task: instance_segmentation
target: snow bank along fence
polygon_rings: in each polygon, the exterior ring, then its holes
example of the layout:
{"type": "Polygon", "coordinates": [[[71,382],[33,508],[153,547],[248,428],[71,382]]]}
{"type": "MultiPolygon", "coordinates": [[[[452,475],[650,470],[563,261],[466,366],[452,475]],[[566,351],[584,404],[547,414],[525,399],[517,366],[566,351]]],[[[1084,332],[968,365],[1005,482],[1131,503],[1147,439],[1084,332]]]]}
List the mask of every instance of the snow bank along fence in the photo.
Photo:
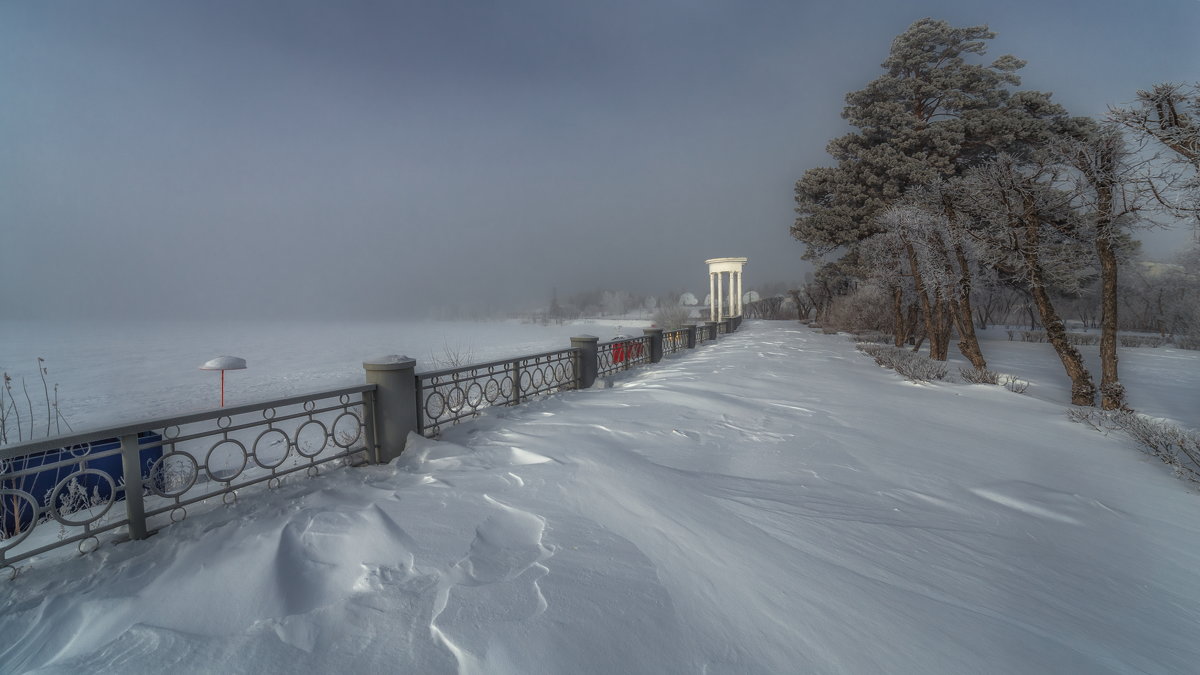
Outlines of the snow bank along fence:
{"type": "Polygon", "coordinates": [[[44,439],[0,448],[0,567],[15,575],[17,563],[49,550],[74,545],[83,553],[96,548],[103,533],[141,540],[160,527],[185,519],[189,506],[217,498],[233,504],[240,489],[260,484],[278,488],[284,476],[300,472],[314,477],[325,464],[387,463],[401,454],[409,432],[433,437],[446,427],[479,414],[486,407],[517,404],[544,394],[591,387],[597,379],[659,361],[664,357],[713,340],[740,327],[741,316],[676,330],[646,329],[644,336],[601,343],[592,335],[573,338],[568,349],[419,373],[412,358],[390,357],[364,363],[367,384],[197,413],[149,420],[111,428],[44,439]]]}

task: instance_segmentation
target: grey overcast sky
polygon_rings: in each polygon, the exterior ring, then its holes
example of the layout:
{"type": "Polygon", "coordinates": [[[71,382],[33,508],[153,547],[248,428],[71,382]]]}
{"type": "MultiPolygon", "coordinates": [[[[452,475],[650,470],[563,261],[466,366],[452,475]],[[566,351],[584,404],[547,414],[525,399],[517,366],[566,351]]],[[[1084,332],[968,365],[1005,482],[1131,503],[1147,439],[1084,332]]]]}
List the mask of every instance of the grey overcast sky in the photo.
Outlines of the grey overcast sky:
{"type": "Polygon", "coordinates": [[[991,1],[543,0],[414,2],[375,0],[1,0],[0,10],[0,317],[199,316],[215,313],[313,318],[360,314],[370,305],[389,315],[435,303],[523,306],[547,302],[553,287],[561,294],[603,286],[641,292],[706,291],[705,257],[747,255],[746,284],[803,279],[802,246],[790,238],[793,182],[809,167],[830,163],[824,145],[846,129],[840,115],[844,95],[878,76],[892,37],[926,15],[960,25],[987,24],[998,33],[988,57],[1011,53],[1028,61],[1022,87],[1050,91],[1075,114],[1099,114],[1154,82],[1200,80],[1200,0],[991,1]]]}

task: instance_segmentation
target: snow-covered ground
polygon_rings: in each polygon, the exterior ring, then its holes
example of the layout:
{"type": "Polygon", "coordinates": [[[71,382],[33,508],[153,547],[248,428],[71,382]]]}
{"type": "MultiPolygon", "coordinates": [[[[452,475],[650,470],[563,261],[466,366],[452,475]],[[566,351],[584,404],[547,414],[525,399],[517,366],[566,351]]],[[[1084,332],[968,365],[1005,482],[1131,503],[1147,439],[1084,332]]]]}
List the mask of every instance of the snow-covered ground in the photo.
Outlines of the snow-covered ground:
{"type": "MultiPolygon", "coordinates": [[[[404,354],[416,359],[420,370],[435,369],[451,355],[475,362],[569,347],[569,337],[586,333],[610,340],[619,330],[639,334],[650,322],[633,319],[595,319],[547,326],[516,321],[475,322],[217,321],[156,321],[96,322],[0,321],[0,370],[26,381],[36,416],[45,424],[45,396],[37,371],[36,357],[45,357],[49,384],[59,383],[60,408],[74,429],[88,429],[218,407],[219,375],[197,368],[217,355],[245,357],[249,369],[226,374],[226,403],[231,406],[363,383],[362,362],[386,354],[404,354]]],[[[22,406],[27,404],[17,379],[14,392],[22,406]]]]}
{"type": "MultiPolygon", "coordinates": [[[[88,556],[34,565],[0,589],[0,672],[825,673],[1185,673],[1200,664],[1200,527],[1197,491],[1128,443],[1067,421],[1048,376],[1015,359],[1028,345],[995,345],[993,364],[1035,382],[1027,396],[986,385],[914,385],[879,367],[843,337],[822,335],[792,323],[747,322],[737,334],[617,380],[616,386],[558,395],[503,409],[449,430],[439,442],[420,439],[393,465],[334,470],[317,479],[289,479],[276,491],[246,491],[235,505],[195,515],[145,541],[103,546],[88,556]]],[[[1196,424],[1200,352],[1124,351],[1127,384],[1146,412],[1196,424]],[[1160,385],[1186,396],[1192,407],[1155,409],[1160,385]],[[1133,385],[1143,357],[1148,367],[1170,356],[1170,363],[1133,385]]]]}
{"type": "MultiPolygon", "coordinates": [[[[1200,352],[1166,347],[1153,348],[1118,348],[1119,377],[1127,389],[1130,406],[1139,411],[1166,419],[1173,423],[1200,430],[1200,372],[1195,368],[1200,361],[1200,352]]],[[[1027,394],[1047,401],[1067,404],[1070,400],[1070,385],[1060,361],[1050,344],[1008,341],[1004,327],[982,331],[982,348],[990,369],[1017,376],[1030,383],[1027,394]]],[[[1101,372],[1098,346],[1077,346],[1094,380],[1099,383],[1101,372]]],[[[951,360],[955,367],[965,367],[969,364],[951,345],[951,360]]]]}

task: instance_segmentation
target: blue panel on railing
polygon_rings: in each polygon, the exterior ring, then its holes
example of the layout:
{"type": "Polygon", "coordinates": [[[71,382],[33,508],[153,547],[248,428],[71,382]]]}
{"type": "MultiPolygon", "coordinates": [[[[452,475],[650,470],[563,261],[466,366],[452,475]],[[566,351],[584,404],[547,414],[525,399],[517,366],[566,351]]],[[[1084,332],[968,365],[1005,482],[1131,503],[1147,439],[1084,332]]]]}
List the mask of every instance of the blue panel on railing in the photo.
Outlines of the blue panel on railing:
{"type": "MultiPolygon", "coordinates": [[[[0,478],[0,488],[21,490],[37,498],[43,508],[48,507],[54,489],[61,481],[86,468],[87,472],[76,476],[77,483],[90,495],[98,494],[100,499],[106,501],[111,498],[113,486],[119,486],[125,476],[120,452],[101,457],[95,456],[120,449],[120,438],[107,438],[87,444],[44,451],[5,460],[10,473],[23,472],[42,466],[63,462],[72,463],[19,477],[0,478]],[[101,474],[111,477],[111,485],[101,474]]],[[[148,431],[138,433],[138,446],[153,446],[139,451],[142,478],[147,478],[153,465],[163,454],[161,443],[163,439],[159,433],[148,431]]],[[[31,505],[21,500],[15,513],[11,508],[0,508],[0,527],[8,533],[24,531],[33,517],[31,505]]]]}

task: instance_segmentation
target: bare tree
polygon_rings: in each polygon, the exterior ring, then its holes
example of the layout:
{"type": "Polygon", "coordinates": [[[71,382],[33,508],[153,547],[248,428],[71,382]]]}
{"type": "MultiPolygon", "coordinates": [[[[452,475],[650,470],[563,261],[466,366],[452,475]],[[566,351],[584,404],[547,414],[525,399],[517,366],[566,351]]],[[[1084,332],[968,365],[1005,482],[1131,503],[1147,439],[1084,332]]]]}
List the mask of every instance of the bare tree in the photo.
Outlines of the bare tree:
{"type": "Polygon", "coordinates": [[[1083,215],[1081,231],[1093,242],[1100,271],[1101,326],[1100,349],[1102,375],[1100,387],[1102,407],[1107,410],[1125,408],[1125,391],[1119,380],[1117,347],[1119,258],[1129,242],[1128,229],[1138,222],[1140,211],[1145,207],[1144,182],[1139,179],[1139,169],[1132,161],[1121,134],[1115,126],[1100,126],[1081,138],[1066,139],[1057,146],[1058,153],[1078,172],[1075,188],[1076,207],[1083,215]]]}
{"type": "Polygon", "coordinates": [[[1057,353],[1072,384],[1072,404],[1094,406],[1095,385],[1078,351],[1067,339],[1065,325],[1054,305],[1050,292],[1054,285],[1072,290],[1081,288],[1090,270],[1079,262],[1091,258],[1076,237],[1079,224],[1072,206],[1073,193],[1059,189],[1062,182],[1061,167],[1049,162],[1021,162],[1012,156],[1002,155],[995,160],[972,170],[959,186],[961,203],[968,204],[978,227],[972,231],[972,242],[981,259],[1028,289],[1051,344],[1057,353]]]}
{"type": "Polygon", "coordinates": [[[1200,85],[1166,83],[1154,85],[1150,90],[1138,91],[1136,104],[1127,108],[1110,108],[1109,119],[1133,131],[1136,136],[1143,139],[1152,139],[1170,152],[1167,158],[1147,166],[1158,166],[1159,170],[1149,176],[1148,185],[1152,190],[1157,202],[1179,216],[1192,218],[1196,234],[1200,238],[1200,85]]]}

